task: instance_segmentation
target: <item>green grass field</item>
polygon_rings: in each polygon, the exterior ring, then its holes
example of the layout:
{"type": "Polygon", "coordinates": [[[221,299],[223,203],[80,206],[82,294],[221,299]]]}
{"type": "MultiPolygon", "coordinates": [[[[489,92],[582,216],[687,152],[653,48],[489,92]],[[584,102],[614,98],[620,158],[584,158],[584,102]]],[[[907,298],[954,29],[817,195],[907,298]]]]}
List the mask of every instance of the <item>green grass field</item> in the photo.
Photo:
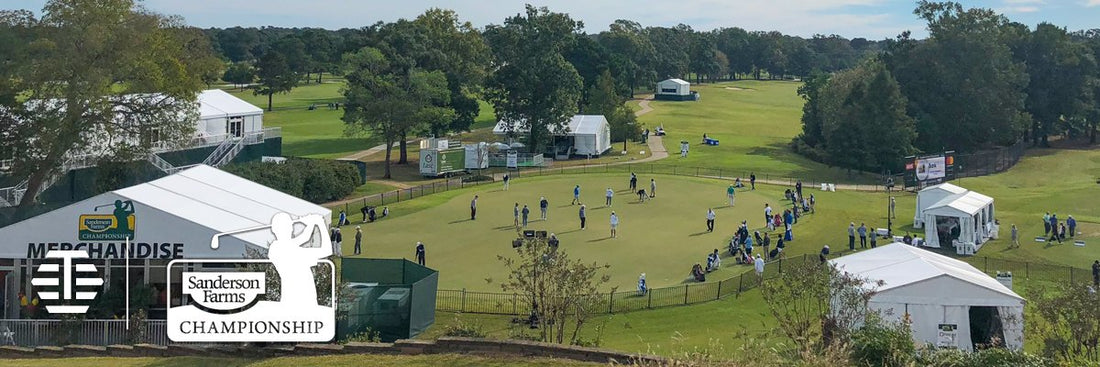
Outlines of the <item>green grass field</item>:
{"type": "Polygon", "coordinates": [[[790,151],[787,144],[801,132],[802,99],[796,95],[800,82],[743,80],[735,82],[711,84],[693,84],[691,88],[701,94],[700,100],[695,102],[653,101],[649,105],[655,110],[640,117],[639,121],[652,130],[663,125],[668,135],[664,139],[664,146],[672,156],[668,162],[686,166],[719,167],[743,171],[746,178],[750,172],[756,172],[759,177],[771,176],[815,178],[819,180],[839,180],[845,182],[865,182],[871,178],[858,175],[849,176],[846,171],[814,162],[790,151]],[[691,143],[688,158],[679,158],[681,140],[691,143]],[[720,146],[706,146],[701,144],[703,134],[719,140],[720,146]]]}
{"type": "Polygon", "coordinates": [[[117,367],[174,367],[197,366],[244,367],[311,366],[363,366],[378,367],[401,366],[407,367],[458,366],[514,366],[529,367],[572,366],[597,366],[601,364],[576,362],[569,360],[538,358],[492,357],[446,354],[439,355],[405,356],[381,355],[341,355],[310,357],[285,357],[259,360],[232,358],[188,357],[146,358],[77,358],[55,359],[24,359],[0,360],[0,365],[11,367],[41,367],[45,366],[88,367],[108,366],[117,367]]]}
{"type": "MultiPolygon", "coordinates": [[[[763,229],[763,204],[784,205],[781,187],[759,185],[759,190],[739,192],[735,208],[726,206],[725,191],[729,183],[721,180],[661,175],[639,175],[639,187],[648,189],[649,178],[655,177],[658,183],[657,198],[639,205],[636,195],[627,192],[628,174],[615,174],[587,174],[515,179],[509,191],[501,191],[501,184],[488,184],[424,197],[391,205],[392,218],[362,226],[365,232],[364,257],[412,258],[414,244],[419,241],[426,243],[428,266],[441,271],[440,288],[486,291],[500,291],[499,281],[507,276],[496,256],[512,254],[509,242],[516,237],[512,214],[514,203],[528,204],[531,211],[529,228],[555,232],[565,248],[573,257],[611,265],[612,286],[624,290],[632,290],[640,273],[645,272],[651,288],[685,284],[692,264],[705,262],[706,255],[716,248],[723,252],[741,220],[748,221],[750,228],[763,229]],[[588,205],[588,229],[579,231],[578,206],[571,205],[574,184],[582,186],[582,200],[588,205]],[[618,238],[609,239],[609,215],[613,209],[621,219],[618,238]],[[707,208],[714,208],[717,215],[715,232],[706,233],[705,218],[707,208]],[[539,220],[538,200],[545,195],[550,202],[548,221],[539,220]],[[475,194],[480,196],[477,221],[469,221],[469,203],[475,194]],[[604,208],[604,192],[608,186],[616,190],[612,208],[604,208]]],[[[823,244],[837,246],[846,241],[846,225],[852,221],[884,226],[886,197],[882,194],[848,192],[816,193],[819,214],[806,216],[795,226],[795,239],[786,249],[790,256],[818,252],[823,244]],[[875,216],[873,209],[876,202],[882,203],[881,215],[875,216]]],[[[729,259],[723,268],[708,277],[708,281],[726,279],[748,268],[734,266],[729,259]]],[[[901,197],[898,205],[910,205],[911,198],[901,197]]],[[[351,244],[345,243],[345,253],[351,253],[351,244]]]]}

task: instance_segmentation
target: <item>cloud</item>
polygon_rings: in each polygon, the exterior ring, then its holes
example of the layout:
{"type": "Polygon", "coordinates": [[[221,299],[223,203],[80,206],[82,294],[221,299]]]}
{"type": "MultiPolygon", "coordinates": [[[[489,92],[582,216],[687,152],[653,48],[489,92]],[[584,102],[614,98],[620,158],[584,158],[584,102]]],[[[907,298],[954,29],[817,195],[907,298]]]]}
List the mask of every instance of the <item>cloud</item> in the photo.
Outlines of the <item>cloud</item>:
{"type": "Polygon", "coordinates": [[[1005,4],[1011,5],[1028,4],[1044,4],[1047,2],[1044,0],[1003,0],[1001,1],[1005,4]]]}
{"type": "MultiPolygon", "coordinates": [[[[1003,13],[1031,13],[1038,12],[1040,9],[1034,6],[1017,6],[1013,7],[1002,8],[997,11],[1003,13]]],[[[1100,0],[1094,0],[1099,2],[1100,0]]]]}
{"type": "Polygon", "coordinates": [[[1100,0],[1086,0],[1084,4],[1085,7],[1091,7],[1100,6],[1100,0]]]}

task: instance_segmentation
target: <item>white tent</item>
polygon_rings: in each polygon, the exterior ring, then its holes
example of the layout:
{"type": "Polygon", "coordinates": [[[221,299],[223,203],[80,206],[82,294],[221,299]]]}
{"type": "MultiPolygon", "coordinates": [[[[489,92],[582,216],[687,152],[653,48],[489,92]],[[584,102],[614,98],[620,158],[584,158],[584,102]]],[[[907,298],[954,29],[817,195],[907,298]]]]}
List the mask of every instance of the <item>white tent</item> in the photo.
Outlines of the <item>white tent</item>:
{"type": "Polygon", "coordinates": [[[972,350],[975,343],[988,343],[990,337],[1001,338],[1007,347],[1014,350],[1022,349],[1024,341],[1024,312],[1025,300],[995,279],[964,262],[901,243],[895,243],[830,260],[841,270],[867,280],[867,284],[883,282],[869,301],[869,308],[879,313],[888,321],[897,322],[907,315],[910,321],[914,339],[919,343],[928,343],[936,346],[972,350]]]}
{"type": "Polygon", "coordinates": [[[686,96],[690,94],[690,83],[681,79],[674,78],[658,82],[657,87],[656,94],[661,95],[667,95],[686,96]]]}
{"type": "MultiPolygon", "coordinates": [[[[554,135],[557,136],[571,137],[575,155],[600,155],[607,151],[611,148],[609,123],[603,115],[574,115],[568,124],[565,132],[554,135]]],[[[525,134],[527,129],[521,129],[518,123],[511,124],[500,120],[492,132],[497,135],[506,135],[510,133],[519,134],[525,134]]]]}
{"type": "Polygon", "coordinates": [[[924,189],[918,193],[918,215],[925,231],[925,246],[937,248],[949,245],[954,246],[958,254],[972,255],[979,250],[982,245],[991,238],[996,238],[999,228],[995,221],[993,198],[947,183],[924,189]]]}
{"type": "Polygon", "coordinates": [[[202,91],[198,96],[200,120],[195,128],[200,135],[211,135],[232,134],[239,137],[250,132],[263,130],[263,109],[253,105],[220,89],[202,91]]]}
{"type": "Polygon", "coordinates": [[[274,213],[285,212],[295,216],[319,214],[325,217],[325,223],[331,223],[331,210],[208,166],[200,165],[160,179],[99,195],[11,225],[0,229],[0,259],[37,259],[43,257],[48,249],[87,249],[93,259],[115,259],[123,257],[120,250],[123,246],[121,238],[94,239],[95,221],[109,221],[116,216],[115,201],[132,202],[130,213],[131,243],[134,247],[131,257],[141,259],[208,258],[237,259],[244,258],[246,245],[264,249],[274,237],[270,231],[256,231],[221,238],[219,249],[212,249],[209,244],[214,234],[269,224],[274,213]]]}

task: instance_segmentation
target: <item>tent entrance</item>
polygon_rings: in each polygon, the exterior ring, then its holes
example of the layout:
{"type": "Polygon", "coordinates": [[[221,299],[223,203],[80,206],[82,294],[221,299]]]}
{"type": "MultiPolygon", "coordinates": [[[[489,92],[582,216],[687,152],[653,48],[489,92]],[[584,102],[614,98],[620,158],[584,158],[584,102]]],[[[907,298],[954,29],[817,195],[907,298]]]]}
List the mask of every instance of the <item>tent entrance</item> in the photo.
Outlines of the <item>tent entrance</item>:
{"type": "Polygon", "coordinates": [[[983,306],[970,306],[969,310],[971,341],[975,350],[992,344],[1003,345],[1005,340],[1003,327],[997,307],[983,306]]]}
{"type": "Polygon", "coordinates": [[[937,236],[938,244],[942,246],[952,245],[954,240],[959,239],[961,232],[961,226],[957,217],[943,216],[935,216],[935,227],[937,236]]]}

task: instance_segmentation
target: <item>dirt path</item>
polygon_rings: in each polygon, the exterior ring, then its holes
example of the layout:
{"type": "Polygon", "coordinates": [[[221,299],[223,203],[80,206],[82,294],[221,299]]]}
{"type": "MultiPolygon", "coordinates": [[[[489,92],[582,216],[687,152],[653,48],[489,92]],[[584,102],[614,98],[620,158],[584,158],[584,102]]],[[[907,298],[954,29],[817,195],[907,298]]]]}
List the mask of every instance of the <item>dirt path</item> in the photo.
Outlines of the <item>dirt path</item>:
{"type": "MultiPolygon", "coordinates": [[[[666,158],[668,157],[668,153],[663,144],[663,140],[661,136],[653,135],[651,130],[651,135],[648,137],[647,144],[651,152],[651,156],[640,160],[628,162],[631,163],[642,163],[655,161],[666,158]]],[[[649,104],[653,97],[652,95],[643,97],[639,102],[639,106],[643,109],[635,112],[635,116],[642,116],[654,110],[649,104]]]]}

